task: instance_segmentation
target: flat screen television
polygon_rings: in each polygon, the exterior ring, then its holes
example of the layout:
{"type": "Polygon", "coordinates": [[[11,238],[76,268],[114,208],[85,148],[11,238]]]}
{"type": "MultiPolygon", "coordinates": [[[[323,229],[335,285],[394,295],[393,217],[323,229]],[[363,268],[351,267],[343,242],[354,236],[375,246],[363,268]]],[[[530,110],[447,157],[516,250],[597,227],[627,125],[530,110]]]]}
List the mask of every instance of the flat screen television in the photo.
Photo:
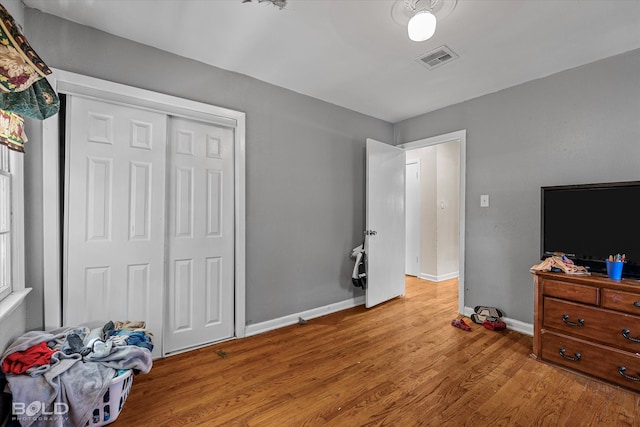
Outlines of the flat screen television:
{"type": "Polygon", "coordinates": [[[609,255],[626,254],[626,261],[623,270],[623,277],[640,279],[640,185],[640,181],[541,187],[541,260],[557,252],[564,253],[577,264],[587,267],[591,272],[606,274],[606,260],[609,255]]]}

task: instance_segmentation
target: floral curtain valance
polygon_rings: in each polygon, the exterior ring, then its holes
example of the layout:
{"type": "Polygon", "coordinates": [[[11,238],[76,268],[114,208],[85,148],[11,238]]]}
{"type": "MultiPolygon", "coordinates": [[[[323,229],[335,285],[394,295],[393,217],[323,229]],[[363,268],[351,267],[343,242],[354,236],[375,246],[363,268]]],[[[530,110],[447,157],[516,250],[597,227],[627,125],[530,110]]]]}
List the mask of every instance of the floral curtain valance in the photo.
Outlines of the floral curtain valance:
{"type": "Polygon", "coordinates": [[[27,142],[27,138],[24,132],[24,119],[19,115],[15,113],[2,110],[0,110],[0,144],[4,145],[13,150],[20,152],[24,152],[24,143],[27,142]]]}
{"type": "Polygon", "coordinates": [[[4,92],[18,92],[23,91],[39,80],[52,72],[37,54],[30,45],[9,13],[1,4],[0,7],[0,90],[4,92]]]}
{"type": "Polygon", "coordinates": [[[9,12],[0,3],[0,143],[18,151],[23,151],[23,144],[27,139],[24,133],[22,115],[43,120],[57,113],[59,109],[59,98],[45,77],[52,73],[50,69],[32,48],[9,12]]]}

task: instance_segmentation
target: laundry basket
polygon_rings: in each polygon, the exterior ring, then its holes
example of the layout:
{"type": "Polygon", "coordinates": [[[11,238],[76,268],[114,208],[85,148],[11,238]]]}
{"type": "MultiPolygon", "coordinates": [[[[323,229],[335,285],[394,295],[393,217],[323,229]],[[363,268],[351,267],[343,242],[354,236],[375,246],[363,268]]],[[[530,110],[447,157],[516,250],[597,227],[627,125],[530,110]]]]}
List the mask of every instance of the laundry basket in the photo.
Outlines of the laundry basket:
{"type": "Polygon", "coordinates": [[[119,415],[123,407],[131,388],[133,380],[132,369],[124,371],[118,371],[119,375],[114,378],[97,407],[93,410],[92,415],[86,425],[87,426],[95,427],[107,425],[115,421],[119,415]]]}

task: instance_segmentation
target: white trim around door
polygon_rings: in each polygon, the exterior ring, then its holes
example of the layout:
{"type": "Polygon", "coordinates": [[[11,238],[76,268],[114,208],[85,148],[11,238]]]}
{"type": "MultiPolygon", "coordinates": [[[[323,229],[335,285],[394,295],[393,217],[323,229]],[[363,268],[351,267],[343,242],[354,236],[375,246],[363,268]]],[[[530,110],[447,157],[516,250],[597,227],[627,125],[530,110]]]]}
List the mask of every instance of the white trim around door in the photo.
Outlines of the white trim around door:
{"type": "MultiPolygon", "coordinates": [[[[60,70],[55,71],[48,79],[57,93],[76,95],[130,105],[175,116],[207,122],[234,129],[234,196],[235,282],[234,287],[235,303],[235,337],[245,337],[245,282],[246,278],[245,207],[245,160],[246,156],[245,139],[245,113],[121,84],[60,70]]],[[[56,115],[42,122],[43,189],[43,246],[44,263],[43,267],[44,283],[44,321],[45,329],[62,326],[62,267],[60,206],[61,200],[59,150],[59,117],[56,115]]]]}

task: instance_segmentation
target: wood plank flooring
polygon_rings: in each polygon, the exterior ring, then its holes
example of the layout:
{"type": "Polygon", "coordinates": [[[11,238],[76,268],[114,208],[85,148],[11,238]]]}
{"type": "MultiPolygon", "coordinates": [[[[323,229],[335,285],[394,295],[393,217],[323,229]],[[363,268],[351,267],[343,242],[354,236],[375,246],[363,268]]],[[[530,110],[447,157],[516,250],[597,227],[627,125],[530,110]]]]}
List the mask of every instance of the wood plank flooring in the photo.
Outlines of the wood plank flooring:
{"type": "Polygon", "coordinates": [[[136,376],[130,395],[115,425],[132,426],[533,426],[640,426],[639,395],[533,360],[531,356],[532,338],[513,331],[493,332],[466,320],[474,329],[470,333],[450,326],[451,320],[457,317],[457,280],[435,283],[408,277],[406,295],[369,310],[358,307],[252,337],[221,343],[156,361],[150,374],[136,376]]]}

